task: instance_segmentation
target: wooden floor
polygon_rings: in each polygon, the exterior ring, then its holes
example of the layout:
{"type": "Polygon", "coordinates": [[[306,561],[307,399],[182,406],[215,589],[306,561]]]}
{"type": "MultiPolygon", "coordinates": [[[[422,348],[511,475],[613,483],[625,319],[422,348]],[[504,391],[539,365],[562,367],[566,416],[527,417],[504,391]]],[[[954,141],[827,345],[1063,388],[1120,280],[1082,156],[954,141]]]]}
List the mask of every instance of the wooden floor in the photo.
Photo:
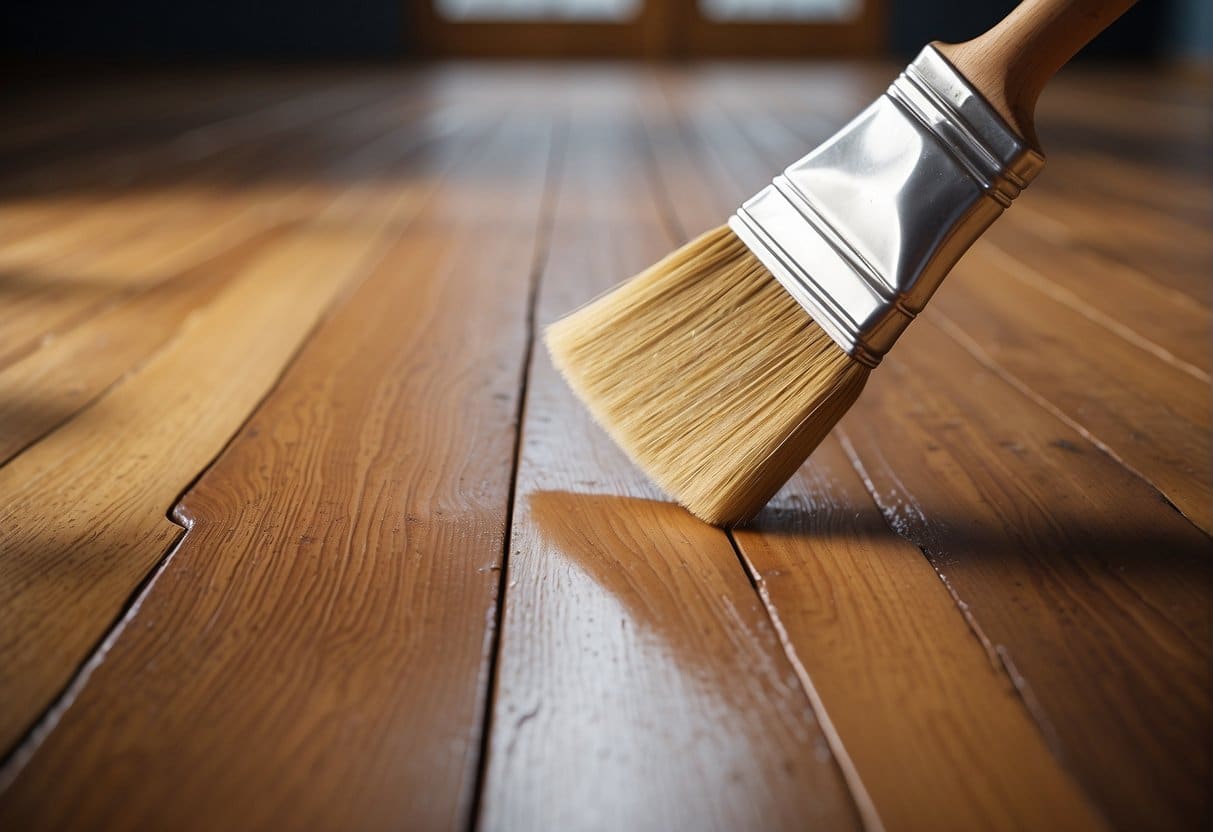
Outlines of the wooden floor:
{"type": "Polygon", "coordinates": [[[1064,73],[1040,106],[1047,171],[972,251],[870,382],[862,401],[756,522],[732,535],[701,524],[665,500],[586,417],[534,342],[542,326],[708,227],[878,94],[891,68],[822,64],[659,70],[604,66],[469,66],[112,78],[5,92],[0,175],[0,829],[437,829],[441,830],[1202,829],[1209,820],[1213,730],[1210,425],[1213,109],[1208,80],[1134,72],[1064,73]]]}

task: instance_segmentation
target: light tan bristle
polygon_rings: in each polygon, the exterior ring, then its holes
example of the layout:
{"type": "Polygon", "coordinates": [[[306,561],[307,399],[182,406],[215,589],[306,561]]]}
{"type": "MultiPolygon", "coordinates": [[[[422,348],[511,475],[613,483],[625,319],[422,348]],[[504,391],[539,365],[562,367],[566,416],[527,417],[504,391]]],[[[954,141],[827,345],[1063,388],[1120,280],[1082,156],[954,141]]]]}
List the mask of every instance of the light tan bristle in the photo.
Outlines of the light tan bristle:
{"type": "Polygon", "coordinates": [[[842,350],[791,297],[726,225],[695,239],[608,294],[584,306],[548,328],[545,339],[554,362],[608,433],[662,488],[700,518],[717,525],[731,525],[753,517],[798,468],[860,394],[870,370],[842,350]]]}

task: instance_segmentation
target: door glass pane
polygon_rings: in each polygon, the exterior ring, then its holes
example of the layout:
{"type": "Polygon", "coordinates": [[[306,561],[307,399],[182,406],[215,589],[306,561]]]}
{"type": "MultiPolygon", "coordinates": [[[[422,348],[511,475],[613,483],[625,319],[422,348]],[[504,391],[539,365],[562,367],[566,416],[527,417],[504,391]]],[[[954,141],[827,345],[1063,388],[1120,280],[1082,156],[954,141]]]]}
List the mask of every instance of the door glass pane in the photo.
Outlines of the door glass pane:
{"type": "Polygon", "coordinates": [[[861,0],[698,0],[701,13],[709,20],[725,22],[766,22],[781,21],[804,22],[836,22],[852,19],[860,10],[861,0]]]}
{"type": "Polygon", "coordinates": [[[440,15],[448,20],[461,21],[571,21],[610,22],[625,21],[635,16],[643,0],[435,0],[435,7],[440,15]]]}

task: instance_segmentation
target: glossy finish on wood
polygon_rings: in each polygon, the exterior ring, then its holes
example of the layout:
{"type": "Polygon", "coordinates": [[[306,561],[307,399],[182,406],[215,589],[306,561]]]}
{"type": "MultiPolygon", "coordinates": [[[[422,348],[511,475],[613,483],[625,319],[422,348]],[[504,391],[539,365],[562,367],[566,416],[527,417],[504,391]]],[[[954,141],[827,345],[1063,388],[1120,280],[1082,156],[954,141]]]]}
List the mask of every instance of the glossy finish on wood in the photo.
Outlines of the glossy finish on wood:
{"type": "Polygon", "coordinates": [[[961,262],[923,316],[928,320],[915,325],[839,430],[890,527],[924,549],[982,640],[1004,665],[1053,749],[1075,770],[1114,824],[1134,828],[1170,828],[1206,817],[1211,805],[1200,785],[1210,777],[1209,638],[1213,592],[1208,536],[1193,525],[1207,526],[1209,389],[1133,339],[1007,275],[1016,253],[981,243],[961,262]],[[1148,473],[1127,468],[1114,454],[1119,446],[1151,463],[1148,473]],[[1170,484],[1191,513],[1186,520],[1155,491],[1170,484]],[[1169,458],[1162,449],[1173,443],[1181,449],[1169,458]],[[1117,679],[1112,694],[1105,679],[1117,679]]]}
{"type": "MultiPolygon", "coordinates": [[[[480,829],[534,829],[859,829],[859,818],[838,765],[727,536],[667,502],[591,420],[540,349],[532,359],[522,437],[485,789],[480,829]]],[[[540,327],[613,285],[620,270],[637,271],[661,255],[676,242],[663,232],[660,200],[643,162],[646,152],[630,87],[610,84],[574,107],[536,310],[540,327]],[[611,126],[591,124],[590,113],[611,126]]]]}
{"type": "Polygon", "coordinates": [[[1102,338],[1108,328],[1008,274],[1004,252],[981,247],[927,316],[940,322],[982,360],[992,363],[1013,382],[1151,483],[1196,525],[1213,534],[1213,448],[1210,443],[1210,401],[1207,380],[1197,379],[1128,338],[1102,338]],[[1083,348],[1090,343],[1101,343],[1099,350],[1083,348]]]}
{"type": "Polygon", "coordinates": [[[935,829],[1104,829],[1101,816],[1055,758],[1005,677],[956,611],[949,590],[911,544],[888,527],[836,438],[830,440],[749,529],[738,530],[735,537],[807,683],[813,686],[847,748],[888,829],[919,829],[927,816],[935,829]],[[949,798],[926,810],[922,796],[948,783],[949,798]]]}
{"type": "Polygon", "coordinates": [[[1052,165],[963,261],[880,369],[840,429],[752,526],[726,536],[666,504],[577,407],[533,341],[538,327],[709,226],[883,90],[893,68],[834,64],[681,68],[451,66],[181,77],[4,94],[18,120],[0,139],[0,669],[0,828],[886,828],[1197,828],[1210,817],[1210,425],[1210,99],[1207,80],[1127,72],[1063,72],[1039,102],[1039,128],[1052,165]]]}
{"type": "MultiPolygon", "coordinates": [[[[962,829],[1035,828],[1099,829],[1104,822],[1075,782],[1064,774],[1010,684],[955,610],[948,591],[916,548],[889,528],[836,439],[829,439],[756,520],[733,535],[804,684],[844,741],[854,769],[888,829],[919,829],[928,817],[934,828],[962,829]],[[945,781],[951,785],[949,799],[927,807],[921,797],[945,781]]],[[[740,158],[732,143],[743,139],[734,129],[680,108],[692,89],[673,84],[674,123],[650,129],[658,148],[666,147],[679,123],[689,146],[684,154],[659,153],[659,179],[667,186],[682,223],[695,228],[717,210],[727,210],[730,188],[721,161],[740,158]],[[715,186],[705,197],[705,177],[715,186]]],[[[746,171],[737,169],[734,178],[745,182],[746,171]]]]}
{"type": "Polygon", "coordinates": [[[841,432],[890,525],[924,550],[973,622],[974,629],[1004,665],[1048,739],[1118,826],[1137,829],[1194,826],[1209,810],[1211,683],[1208,636],[1213,622],[1213,568],[1208,537],[1158,497],[1152,488],[1020,391],[927,321],[907,337],[903,355],[868,392],[841,432]]]}

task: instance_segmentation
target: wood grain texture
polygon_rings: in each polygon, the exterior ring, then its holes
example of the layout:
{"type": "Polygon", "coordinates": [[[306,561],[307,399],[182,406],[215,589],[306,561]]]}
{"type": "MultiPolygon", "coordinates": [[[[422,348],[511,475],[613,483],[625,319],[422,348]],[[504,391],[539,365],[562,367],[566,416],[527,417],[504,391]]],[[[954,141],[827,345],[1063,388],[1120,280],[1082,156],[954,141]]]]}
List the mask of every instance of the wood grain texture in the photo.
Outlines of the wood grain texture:
{"type": "MultiPolygon", "coordinates": [[[[745,829],[856,828],[859,820],[823,733],[725,534],[698,521],[655,491],[583,411],[539,347],[533,358],[524,423],[483,808],[480,829],[745,829]]],[[[671,246],[652,187],[630,95],[634,85],[596,85],[593,99],[576,105],[538,311],[542,325],[650,263],[671,246]]]]}
{"type": "MultiPolygon", "coordinates": [[[[182,323],[216,297],[218,292],[271,241],[288,229],[298,231],[309,215],[322,214],[328,222],[355,222],[385,210],[389,217],[398,194],[394,188],[366,188],[363,179],[397,177],[435,142],[444,140],[447,128],[430,117],[419,117],[399,127],[362,132],[366,126],[344,132],[345,146],[309,160],[316,179],[332,178],[330,187],[298,185],[246,195],[235,194],[228,200],[236,209],[235,215],[212,230],[206,224],[218,211],[202,210],[193,223],[176,216],[171,226],[95,258],[79,278],[60,280],[27,273],[20,282],[24,301],[32,301],[35,308],[10,307],[13,322],[6,343],[12,363],[6,367],[0,357],[0,459],[4,461],[66,420],[121,376],[138,366],[178,332],[182,323]],[[200,255],[191,244],[209,236],[222,236],[210,242],[220,252],[177,274],[173,263],[200,255]]],[[[246,175],[253,177],[267,169],[254,166],[246,175]]]]}
{"type": "MultiPolygon", "coordinates": [[[[329,303],[380,257],[399,217],[417,209],[426,188],[390,190],[395,210],[365,217],[361,227],[346,224],[351,206],[341,199],[260,254],[215,301],[195,313],[172,342],[93,404],[0,470],[0,603],[10,623],[0,639],[0,695],[8,705],[0,715],[0,747],[9,749],[111,625],[128,596],[181,532],[166,518],[166,508],[221,449],[270,386],[329,303]],[[53,609],[73,609],[71,616],[53,615],[53,609]]],[[[366,203],[374,186],[365,186],[360,193],[344,195],[355,203],[366,203]]]]}
{"type": "Polygon", "coordinates": [[[1199,174],[1208,177],[1212,165],[1183,146],[1186,142],[1182,138],[1169,144],[1174,148],[1170,156],[1143,156],[1139,145],[1146,142],[1131,142],[1128,147],[1120,148],[1115,138],[1107,139],[1101,133],[1070,129],[1072,148],[1091,144],[1104,150],[1070,150],[1053,154],[1050,163],[1053,169],[1065,171],[1050,186],[1056,190],[1067,189],[1071,197],[1079,195],[1097,202],[1102,200],[1134,206],[1161,224],[1174,227],[1187,235],[1197,235],[1213,221],[1213,206],[1209,206],[1199,174]]]}
{"type": "MultiPolygon", "coordinates": [[[[1009,681],[974,635],[946,588],[918,549],[892,531],[836,440],[828,440],[757,519],[733,535],[806,688],[812,690],[841,739],[885,829],[938,829],[1103,828],[1103,821],[1081,789],[1056,760],[1009,681]]],[[[695,229],[726,210],[748,171],[737,165],[730,182],[722,163],[741,157],[744,140],[710,101],[697,101],[688,85],[670,85],[671,119],[649,124],[658,152],[658,175],[682,224],[695,229]]]]}
{"type": "MultiPolygon", "coordinates": [[[[1147,484],[1069,426],[1088,423],[1109,436],[1104,447],[1154,447],[1157,455],[1150,474],[1184,491],[1195,522],[1205,522],[1200,500],[1207,478],[1207,386],[1092,320],[1013,280],[997,278],[1002,258],[978,244],[949,278],[924,317],[947,320],[952,331],[967,334],[962,344],[919,322],[881,367],[843,429],[891,527],[927,551],[981,637],[1004,663],[1046,738],[1114,825],[1123,828],[1170,828],[1197,823],[1208,814],[1209,749],[1203,740],[1210,728],[1208,537],[1189,524],[1147,484]],[[965,353],[981,349],[1000,356],[984,365],[965,353]],[[1165,448],[1173,442],[1192,451],[1167,457],[1165,448]],[[1119,408],[1126,409],[1123,433],[1114,432],[1119,408]],[[1023,351],[1016,357],[1009,343],[1014,337],[1023,351]],[[1014,362],[1014,377],[1000,362],[1014,362]]],[[[1072,215],[1084,211],[1093,236],[1099,221],[1090,208],[1071,202],[1072,215]]],[[[1113,239],[1118,230],[1112,225],[1095,239],[1113,239]]]]}
{"type": "Polygon", "coordinates": [[[0,369],[0,461],[7,462],[22,450],[67,421],[118,379],[138,366],[178,333],[189,316],[219,296],[229,280],[249,266],[261,251],[272,244],[273,232],[258,236],[183,273],[178,280],[168,280],[75,326],[59,337],[46,338],[26,357],[0,369]]]}
{"type": "Polygon", "coordinates": [[[1128,339],[1112,336],[1101,321],[1092,320],[1029,284],[1015,279],[1004,252],[977,244],[925,313],[957,336],[967,348],[1009,378],[1156,487],[1196,525],[1213,534],[1213,448],[1210,443],[1213,415],[1207,380],[1199,380],[1128,339]]]}
{"type": "Polygon", "coordinates": [[[110,626],[126,598],[181,531],[166,519],[164,507],[222,447],[275,377],[318,315],[358,264],[340,239],[297,239],[262,258],[204,315],[194,317],[193,338],[184,337],[99,401],[0,470],[0,493],[6,495],[3,517],[2,599],[9,625],[0,646],[4,708],[0,745],[10,746],[110,626]],[[299,278],[290,288],[267,278],[285,268],[299,278]],[[51,609],[71,608],[72,616],[52,616],[51,609]],[[263,324],[272,315],[278,323],[272,331],[263,324]]]}
{"type": "Polygon", "coordinates": [[[924,550],[973,623],[974,629],[1003,663],[1047,738],[1116,827],[1128,829],[1193,828],[1209,816],[1210,732],[1213,728],[1209,641],[1213,580],[1209,538],[1163,501],[1147,484],[969,355],[961,345],[924,320],[899,342],[842,428],[858,466],[892,527],[924,550]]]}
{"type": "Polygon", "coordinates": [[[180,78],[149,89],[129,80],[99,89],[80,78],[87,103],[69,94],[62,105],[91,116],[64,133],[0,155],[0,238],[6,241],[86,220],[89,214],[121,206],[137,208],[141,197],[159,197],[155,190],[191,182],[190,173],[211,166],[216,157],[242,153],[276,131],[286,131],[288,140],[302,113],[318,119],[336,115],[362,97],[356,85],[340,94],[319,84],[282,79],[268,84],[245,78],[237,82],[212,77],[204,93],[180,78]]]}
{"type": "MultiPolygon", "coordinates": [[[[1138,206],[1114,200],[1074,200],[1056,187],[1047,185],[1043,176],[1014,206],[1018,221],[1032,223],[1035,228],[1049,235],[1058,243],[1094,252],[1102,256],[1130,266],[1164,286],[1183,292],[1202,305],[1209,306],[1213,296],[1206,276],[1208,263],[1213,256],[1213,243],[1205,229],[1197,229],[1172,222],[1138,206]]],[[[1115,167],[1110,167],[1106,175],[1115,176],[1115,167]]]]}
{"type": "MultiPolygon", "coordinates": [[[[25,828],[111,824],[147,828],[450,828],[466,820],[476,766],[488,647],[505,526],[529,274],[548,147],[547,125],[507,126],[454,173],[360,290],[321,328],[282,383],[211,471],[184,497],[176,513],[191,530],[46,744],[39,748],[0,804],[0,824],[25,828]],[[483,183],[504,169],[509,192],[492,193],[483,183]],[[491,279],[512,302],[476,290],[491,279]],[[205,593],[181,592],[186,586],[206,586],[205,593]]],[[[454,143],[411,174],[424,184],[458,153],[454,143]]]]}
{"type": "Polygon", "coordinates": [[[752,525],[734,534],[803,677],[814,687],[850,755],[886,829],[1102,829],[1105,824],[1084,793],[1054,757],[1008,679],[973,634],[946,587],[917,548],[891,531],[836,439],[830,439],[752,525]]]}
{"type": "MultiPolygon", "coordinates": [[[[339,128],[304,130],[281,149],[282,134],[276,132],[198,159],[179,160],[175,178],[165,183],[165,171],[150,163],[102,190],[112,191],[83,211],[71,198],[60,206],[60,219],[37,233],[17,234],[0,241],[0,324],[6,335],[0,347],[0,366],[11,363],[106,308],[162,283],[270,228],[314,215],[372,171],[385,173],[382,142],[393,141],[392,154],[401,155],[417,142],[416,130],[391,124],[398,116],[387,99],[387,114],[375,109],[359,118],[344,119],[339,128]]],[[[63,176],[60,187],[85,190],[94,186],[63,176]]]]}
{"type": "Polygon", "coordinates": [[[1118,330],[1124,338],[1180,367],[1199,381],[1208,382],[1213,371],[1213,334],[1209,330],[1210,308],[1186,294],[1160,284],[1149,275],[1106,256],[1064,245],[1027,223],[1018,223],[1018,212],[1009,212],[982,237],[984,250],[995,256],[1016,279],[1024,281],[1107,328],[1118,330]]]}
{"type": "Polygon", "coordinates": [[[1210,539],[1161,495],[1199,521],[1209,432],[1210,103],[1207,77],[1070,67],[1049,86],[1038,110],[1051,165],[977,247],[881,369],[840,431],[736,543],[669,506],[592,426],[537,350],[524,385],[529,287],[541,271],[540,324],[710,226],[880,93],[895,73],[893,65],[765,64],[644,69],[576,65],[250,71],[73,83],[51,91],[5,88],[14,128],[0,136],[0,430],[0,610],[0,741],[24,739],[0,771],[0,828],[681,828],[1098,828],[1199,828],[1210,819],[1210,539]],[[494,691],[490,685],[497,613],[503,613],[494,691]],[[548,163],[552,124],[565,150],[548,163]]]}
{"type": "Polygon", "coordinates": [[[370,102],[382,109],[386,89],[365,73],[355,84],[342,83],[339,72],[309,79],[306,73],[277,79],[237,74],[206,79],[207,91],[182,89],[186,84],[170,81],[156,94],[125,96],[121,87],[112,91],[106,114],[98,115],[58,140],[40,141],[0,157],[1,193],[25,198],[54,193],[61,196],[86,190],[103,193],[137,184],[178,182],[198,164],[208,164],[210,158],[277,134],[280,138],[298,128],[324,121],[340,127],[342,115],[370,102]],[[125,109],[130,114],[125,119],[119,115],[125,109]]]}

